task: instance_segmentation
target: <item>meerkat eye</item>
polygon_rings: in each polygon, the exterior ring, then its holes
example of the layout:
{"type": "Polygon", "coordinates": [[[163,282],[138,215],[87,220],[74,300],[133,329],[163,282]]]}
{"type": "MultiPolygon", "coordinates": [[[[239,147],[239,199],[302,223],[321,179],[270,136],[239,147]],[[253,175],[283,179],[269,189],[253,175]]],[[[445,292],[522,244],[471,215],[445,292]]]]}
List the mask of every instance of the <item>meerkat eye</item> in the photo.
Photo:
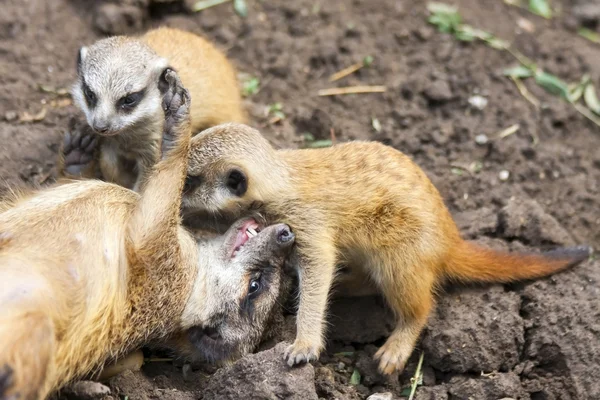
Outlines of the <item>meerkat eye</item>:
{"type": "Polygon", "coordinates": [[[128,95],[123,97],[117,101],[117,107],[124,110],[129,110],[133,108],[140,102],[144,95],[144,90],[137,92],[129,94],[128,95]]]}
{"type": "Polygon", "coordinates": [[[232,169],[234,170],[230,170],[227,176],[226,183],[227,188],[235,195],[239,197],[243,196],[247,190],[247,179],[245,174],[241,171],[237,169],[232,169]]]}
{"type": "Polygon", "coordinates": [[[96,96],[94,93],[85,82],[83,82],[82,87],[83,92],[88,106],[92,107],[95,106],[96,102],[96,96]]]}
{"type": "Polygon", "coordinates": [[[200,176],[196,176],[188,175],[185,180],[184,189],[184,193],[188,193],[194,190],[201,185],[202,181],[201,177],[200,176]]]}
{"type": "Polygon", "coordinates": [[[255,297],[261,291],[262,287],[262,285],[260,281],[261,277],[260,276],[256,278],[251,280],[249,284],[248,291],[248,296],[251,297],[255,297]]]}

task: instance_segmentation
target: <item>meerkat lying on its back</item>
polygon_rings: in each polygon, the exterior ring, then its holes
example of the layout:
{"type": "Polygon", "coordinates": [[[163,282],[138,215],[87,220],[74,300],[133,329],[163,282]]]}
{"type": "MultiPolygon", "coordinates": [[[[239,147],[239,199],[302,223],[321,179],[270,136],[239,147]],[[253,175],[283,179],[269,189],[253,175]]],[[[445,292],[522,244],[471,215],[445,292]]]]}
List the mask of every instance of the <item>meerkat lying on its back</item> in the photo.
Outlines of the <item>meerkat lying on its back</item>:
{"type": "Polygon", "coordinates": [[[96,177],[98,167],[103,179],[138,191],[142,180],[149,169],[157,161],[161,128],[163,123],[162,96],[167,86],[164,74],[167,68],[175,69],[194,101],[190,109],[193,133],[217,124],[227,122],[244,122],[245,118],[235,71],[225,56],[210,43],[201,37],[192,33],[170,28],[158,28],[138,37],[116,36],[100,40],[88,47],[83,47],[79,50],[77,64],[77,80],[73,87],[72,92],[76,104],[85,114],[89,127],[80,132],[70,133],[60,159],[61,174],[68,177],[96,177]],[[84,157],[72,148],[77,148],[82,140],[86,143],[92,142],[91,134],[95,134],[100,142],[99,153],[91,158],[97,162],[90,162],[89,156],[84,157]]]}
{"type": "Polygon", "coordinates": [[[323,347],[323,332],[328,294],[334,278],[336,264],[343,263],[362,267],[399,318],[396,328],[377,354],[380,370],[384,373],[402,370],[411,353],[433,305],[434,290],[445,278],[483,282],[506,282],[545,276],[568,267],[588,257],[589,248],[577,248],[539,254],[513,254],[491,250],[463,240],[439,193],[422,170],[405,155],[390,147],[374,142],[352,142],[324,149],[290,150],[275,151],[258,131],[241,124],[226,124],[204,131],[192,140],[188,170],[182,205],[184,214],[199,212],[234,218],[253,213],[264,216],[267,221],[280,220],[289,224],[295,234],[299,259],[300,292],[296,340],[286,353],[289,365],[317,358],[323,347]]]}
{"type": "Polygon", "coordinates": [[[190,137],[189,96],[172,71],[167,71],[164,78],[169,85],[164,98],[166,114],[160,157],[140,195],[116,185],[95,180],[66,183],[17,199],[0,213],[0,386],[0,399],[40,400],[71,380],[101,368],[104,362],[133,350],[148,342],[172,341],[185,352],[198,351],[210,360],[226,359],[247,352],[256,342],[277,301],[282,265],[294,242],[294,236],[287,225],[280,224],[264,227],[250,219],[238,221],[223,235],[197,241],[180,223],[180,202],[186,171],[190,137]],[[177,339],[186,335],[197,350],[177,339]]]}

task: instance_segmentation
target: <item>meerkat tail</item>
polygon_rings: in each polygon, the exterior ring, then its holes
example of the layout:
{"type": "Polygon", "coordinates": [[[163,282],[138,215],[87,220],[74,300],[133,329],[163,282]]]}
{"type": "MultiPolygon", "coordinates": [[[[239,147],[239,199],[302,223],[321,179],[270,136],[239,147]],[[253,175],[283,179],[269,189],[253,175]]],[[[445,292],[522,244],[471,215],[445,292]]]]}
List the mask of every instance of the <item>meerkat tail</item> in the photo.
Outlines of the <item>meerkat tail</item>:
{"type": "Polygon", "coordinates": [[[462,241],[453,251],[449,260],[445,266],[445,273],[448,278],[462,281],[483,282],[501,282],[505,283],[522,280],[526,280],[544,277],[576,265],[589,258],[592,249],[586,246],[570,247],[565,247],[550,251],[539,253],[510,253],[488,249],[467,241],[462,241]]]}

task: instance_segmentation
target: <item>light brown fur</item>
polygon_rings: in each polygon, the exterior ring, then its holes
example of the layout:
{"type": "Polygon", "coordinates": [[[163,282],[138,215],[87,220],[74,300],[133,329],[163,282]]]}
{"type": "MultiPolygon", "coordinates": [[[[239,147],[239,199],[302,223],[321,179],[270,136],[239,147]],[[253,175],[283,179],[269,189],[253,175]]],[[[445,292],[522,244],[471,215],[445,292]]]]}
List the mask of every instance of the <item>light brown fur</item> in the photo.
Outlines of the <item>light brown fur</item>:
{"type": "Polygon", "coordinates": [[[203,212],[229,218],[257,212],[268,221],[274,219],[289,223],[297,237],[297,250],[300,257],[300,295],[296,340],[286,354],[290,365],[317,358],[324,345],[323,333],[328,294],[336,273],[336,265],[342,263],[362,268],[383,294],[398,318],[398,326],[375,356],[380,360],[379,368],[384,373],[402,370],[433,307],[435,290],[446,278],[487,282],[503,282],[541,277],[563,269],[587,257],[589,250],[580,248],[547,254],[510,254],[486,249],[463,240],[439,193],[422,170],[405,155],[390,147],[374,142],[353,142],[324,149],[274,150],[259,132],[241,124],[225,124],[205,131],[193,139],[183,204],[185,213],[203,212]],[[228,177],[233,168],[246,176],[247,190],[235,195],[228,188],[228,177]]]}
{"type": "Polygon", "coordinates": [[[180,226],[180,204],[191,134],[189,119],[189,97],[171,71],[167,76],[170,86],[164,100],[168,110],[162,142],[161,159],[155,166],[140,195],[116,185],[95,180],[66,182],[36,193],[14,199],[0,215],[0,377],[0,399],[38,400],[74,379],[101,369],[103,364],[147,343],[167,342],[187,353],[195,352],[212,361],[241,355],[256,344],[277,300],[283,261],[294,240],[288,226],[281,224],[264,228],[232,256],[232,249],[244,221],[235,223],[225,236],[211,236],[197,242],[190,232],[180,226]],[[249,283],[258,274],[265,286],[263,292],[250,298],[249,283]],[[206,327],[219,334],[216,339],[206,337],[206,327]],[[246,313],[240,313],[240,300],[247,306],[246,313]],[[197,346],[209,344],[208,350],[197,346]]]}
{"type": "MultiPolygon", "coordinates": [[[[126,88],[141,86],[135,82],[137,75],[150,75],[154,86],[147,89],[145,96],[157,98],[160,75],[167,67],[176,70],[194,100],[190,110],[192,123],[191,128],[193,133],[224,122],[244,122],[246,118],[241,102],[241,98],[235,70],[223,53],[202,37],[192,33],[172,28],[162,27],[150,31],[139,37],[119,36],[101,40],[88,48],[82,48],[78,80],[73,89],[76,102],[86,113],[89,122],[95,112],[82,95],[82,79],[86,80],[89,86],[95,85],[100,88],[97,96],[102,98],[134,90],[126,88]],[[127,77],[129,73],[136,77],[127,77]]],[[[88,163],[85,168],[75,168],[64,159],[69,156],[60,151],[59,170],[61,176],[72,178],[90,178],[97,177],[138,191],[146,174],[157,160],[163,120],[158,101],[138,106],[145,110],[134,109],[131,114],[141,113],[139,120],[120,129],[116,128],[105,134],[94,132],[90,126],[82,127],[83,135],[100,135],[99,144],[93,155],[94,163],[88,163]]],[[[123,113],[112,109],[105,117],[109,123],[123,113]]]]}

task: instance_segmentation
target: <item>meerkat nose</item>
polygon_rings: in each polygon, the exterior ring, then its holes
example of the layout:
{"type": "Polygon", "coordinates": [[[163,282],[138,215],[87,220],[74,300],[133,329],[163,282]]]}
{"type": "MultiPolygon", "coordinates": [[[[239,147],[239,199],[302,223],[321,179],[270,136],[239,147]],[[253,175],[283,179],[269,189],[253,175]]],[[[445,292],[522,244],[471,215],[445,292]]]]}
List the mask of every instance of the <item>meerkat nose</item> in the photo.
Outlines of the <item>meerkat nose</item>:
{"type": "Polygon", "coordinates": [[[294,240],[295,236],[287,225],[284,225],[278,229],[277,234],[277,239],[278,243],[287,243],[294,240]]]}

